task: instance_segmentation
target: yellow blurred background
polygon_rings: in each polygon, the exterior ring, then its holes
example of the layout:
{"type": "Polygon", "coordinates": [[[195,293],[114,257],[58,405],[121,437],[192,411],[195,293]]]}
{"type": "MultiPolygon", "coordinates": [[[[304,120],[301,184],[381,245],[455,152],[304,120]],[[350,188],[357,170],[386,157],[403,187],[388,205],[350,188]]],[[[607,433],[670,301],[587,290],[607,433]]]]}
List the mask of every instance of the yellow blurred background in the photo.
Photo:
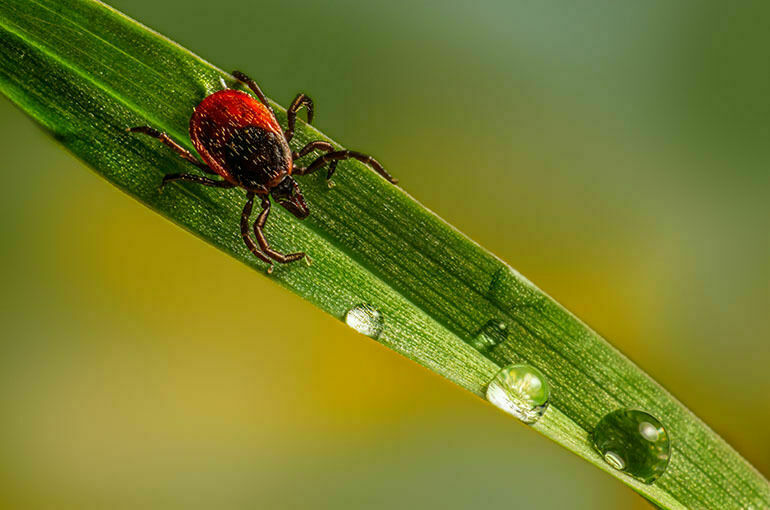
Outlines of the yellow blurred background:
{"type": "MultiPolygon", "coordinates": [[[[417,199],[507,261],[599,331],[682,400],[766,475],[770,474],[770,321],[770,80],[768,2],[527,2],[523,1],[435,2],[281,2],[177,0],[114,0],[110,3],[225,69],[240,68],[256,77],[268,95],[285,105],[300,90],[316,100],[318,128],[349,147],[375,154],[417,199]]],[[[4,333],[0,348],[0,505],[9,508],[646,508],[631,490],[457,387],[394,354],[179,229],[111,187],[57,145],[5,99],[0,99],[0,140],[6,173],[0,219],[0,315],[4,333]]]]}

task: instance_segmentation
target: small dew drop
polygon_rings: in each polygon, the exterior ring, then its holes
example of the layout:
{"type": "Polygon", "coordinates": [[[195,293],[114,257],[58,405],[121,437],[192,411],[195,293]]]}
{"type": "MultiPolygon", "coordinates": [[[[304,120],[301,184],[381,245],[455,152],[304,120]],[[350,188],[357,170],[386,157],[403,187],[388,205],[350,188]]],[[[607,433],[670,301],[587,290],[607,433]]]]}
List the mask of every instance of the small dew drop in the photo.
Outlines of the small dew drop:
{"type": "Polygon", "coordinates": [[[366,304],[359,304],[349,310],[345,317],[346,324],[360,333],[375,339],[379,338],[383,330],[384,320],[382,313],[377,309],[370,305],[366,304]]]}
{"type": "Polygon", "coordinates": [[[500,370],[493,380],[489,383],[486,394],[488,401],[503,411],[512,415],[527,424],[535,423],[545,412],[549,404],[550,388],[544,375],[534,367],[527,365],[509,365],[500,370]]]}
{"type": "Polygon", "coordinates": [[[594,446],[608,464],[615,469],[622,471],[647,484],[651,484],[665,472],[670,458],[670,441],[666,430],[659,420],[647,413],[639,410],[624,409],[612,412],[603,417],[592,432],[591,437],[594,446]]]}
{"type": "Polygon", "coordinates": [[[490,349],[496,345],[505,341],[508,337],[508,326],[500,320],[496,319],[491,319],[481,328],[475,338],[471,341],[471,345],[479,351],[485,351],[490,349]]]}

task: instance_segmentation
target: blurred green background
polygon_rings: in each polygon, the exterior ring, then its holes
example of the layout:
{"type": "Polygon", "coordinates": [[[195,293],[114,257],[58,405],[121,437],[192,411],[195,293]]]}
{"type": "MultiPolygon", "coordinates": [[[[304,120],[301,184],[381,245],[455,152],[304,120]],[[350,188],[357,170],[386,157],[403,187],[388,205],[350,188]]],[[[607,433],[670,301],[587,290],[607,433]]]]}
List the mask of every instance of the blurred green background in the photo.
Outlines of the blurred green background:
{"type": "MultiPolygon", "coordinates": [[[[241,68],[256,77],[268,95],[285,105],[301,90],[316,100],[318,127],[345,145],[376,155],[417,199],[507,261],[599,331],[683,401],[766,475],[770,474],[770,235],[770,87],[768,2],[527,2],[523,1],[431,2],[114,0],[110,3],[225,69],[241,68]]],[[[6,171],[6,195],[0,204],[0,313],[4,334],[0,352],[0,505],[16,508],[592,508],[646,508],[631,490],[443,379],[379,346],[124,196],[71,157],[6,100],[0,98],[0,138],[6,171]]]]}

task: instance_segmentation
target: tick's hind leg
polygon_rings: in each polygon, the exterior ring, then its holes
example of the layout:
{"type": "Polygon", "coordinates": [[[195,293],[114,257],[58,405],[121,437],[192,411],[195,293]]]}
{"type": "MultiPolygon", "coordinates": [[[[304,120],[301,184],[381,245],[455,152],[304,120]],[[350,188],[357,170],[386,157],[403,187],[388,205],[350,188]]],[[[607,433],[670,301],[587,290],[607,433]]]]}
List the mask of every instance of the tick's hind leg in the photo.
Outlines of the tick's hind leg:
{"type": "Polygon", "coordinates": [[[269,264],[268,273],[272,273],[273,264],[270,258],[259,250],[259,248],[251,237],[250,233],[249,222],[253,207],[254,197],[254,193],[250,191],[247,195],[247,201],[243,208],[240,222],[241,234],[244,242],[251,252],[261,260],[269,264]]]}
{"type": "Polygon", "coordinates": [[[337,162],[348,159],[355,159],[368,165],[391,183],[395,184],[399,181],[390,175],[379,162],[370,156],[358,152],[346,150],[332,151],[320,156],[315,160],[306,168],[297,168],[294,172],[299,175],[309,174],[314,172],[326,165],[328,163],[330,167],[327,175],[327,179],[331,178],[335,171],[337,162]]]}
{"type": "Polygon", "coordinates": [[[263,232],[263,228],[267,220],[270,210],[270,200],[266,195],[262,200],[262,210],[253,226],[254,232],[258,243],[263,252],[267,254],[272,259],[280,263],[288,263],[296,261],[306,257],[305,252],[300,252],[284,255],[272,249],[269,244],[263,232]]]}
{"type": "Polygon", "coordinates": [[[307,123],[312,124],[314,109],[313,102],[309,97],[304,94],[300,93],[295,98],[287,110],[287,124],[288,126],[284,133],[287,142],[291,140],[294,134],[296,118],[298,111],[304,106],[307,110],[307,123]]]}
{"type": "Polygon", "coordinates": [[[181,157],[187,161],[193,164],[205,172],[211,174],[216,174],[207,165],[199,161],[192,153],[185,149],[168,136],[167,134],[149,126],[138,126],[127,129],[130,132],[144,134],[157,139],[175,152],[181,157]]]}
{"type": "Polygon", "coordinates": [[[274,111],[256,82],[252,79],[243,73],[236,70],[231,73],[237,80],[243,83],[249,87],[257,96],[260,101],[269,110],[275,120],[274,111]]]}

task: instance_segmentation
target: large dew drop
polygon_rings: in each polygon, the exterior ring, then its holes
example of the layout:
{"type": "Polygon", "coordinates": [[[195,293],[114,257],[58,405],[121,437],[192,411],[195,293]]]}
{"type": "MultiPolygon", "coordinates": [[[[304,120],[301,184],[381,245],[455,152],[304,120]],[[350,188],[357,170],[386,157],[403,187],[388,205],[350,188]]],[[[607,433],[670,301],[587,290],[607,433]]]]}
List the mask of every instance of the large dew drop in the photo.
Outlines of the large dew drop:
{"type": "Polygon", "coordinates": [[[384,322],[383,315],[379,310],[368,304],[359,304],[349,310],[345,317],[346,324],[360,333],[375,339],[379,338],[383,330],[384,322]]]}
{"type": "Polygon", "coordinates": [[[659,420],[644,411],[626,409],[612,412],[602,418],[592,433],[592,441],[594,446],[608,464],[615,469],[622,471],[647,484],[653,483],[666,469],[670,456],[670,441],[666,430],[659,420]]]}
{"type": "Polygon", "coordinates": [[[471,341],[471,345],[479,351],[485,351],[490,349],[496,345],[505,341],[508,337],[508,328],[505,323],[497,319],[491,319],[482,327],[476,337],[471,341]]]}
{"type": "Polygon", "coordinates": [[[536,368],[526,365],[510,365],[503,368],[488,385],[486,396],[489,402],[527,424],[535,423],[545,412],[549,404],[550,388],[545,376],[536,368]]]}

